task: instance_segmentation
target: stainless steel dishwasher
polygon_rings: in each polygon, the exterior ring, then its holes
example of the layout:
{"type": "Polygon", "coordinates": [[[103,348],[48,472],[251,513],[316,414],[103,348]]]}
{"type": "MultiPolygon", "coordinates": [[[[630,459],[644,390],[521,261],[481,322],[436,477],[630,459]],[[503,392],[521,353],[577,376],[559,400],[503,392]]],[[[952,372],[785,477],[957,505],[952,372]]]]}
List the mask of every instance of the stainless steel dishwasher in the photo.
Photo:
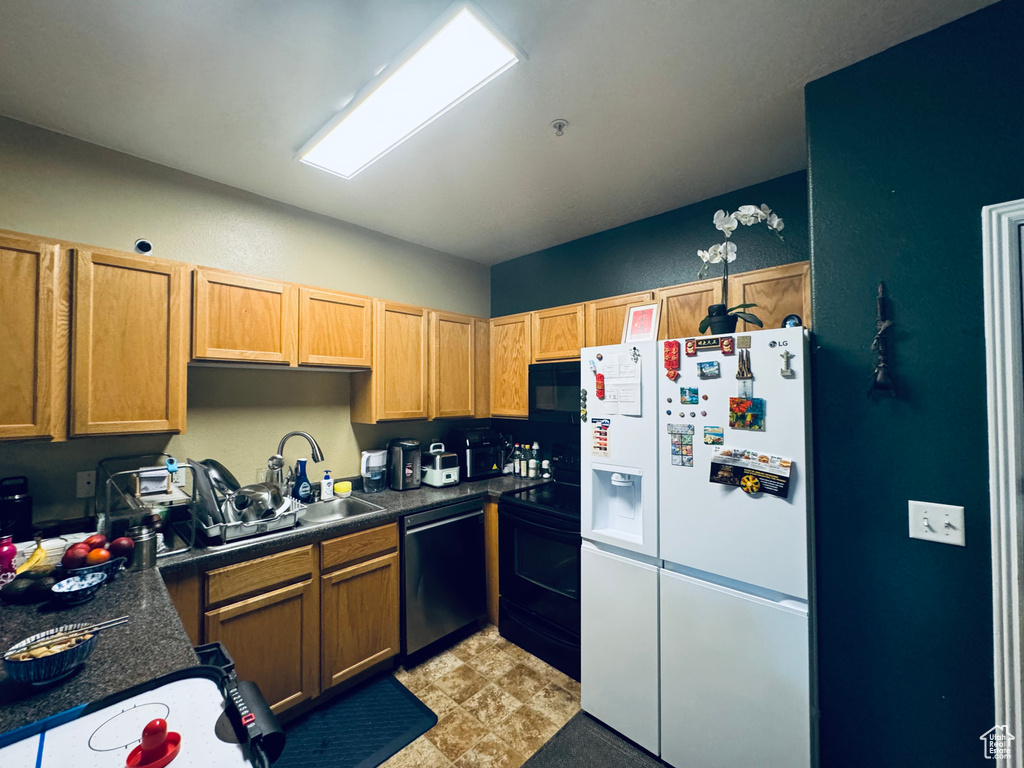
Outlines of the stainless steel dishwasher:
{"type": "Polygon", "coordinates": [[[484,554],[484,533],[482,500],[473,500],[409,515],[402,519],[403,546],[403,652],[407,655],[413,654],[430,644],[486,616],[486,600],[484,554]]]}

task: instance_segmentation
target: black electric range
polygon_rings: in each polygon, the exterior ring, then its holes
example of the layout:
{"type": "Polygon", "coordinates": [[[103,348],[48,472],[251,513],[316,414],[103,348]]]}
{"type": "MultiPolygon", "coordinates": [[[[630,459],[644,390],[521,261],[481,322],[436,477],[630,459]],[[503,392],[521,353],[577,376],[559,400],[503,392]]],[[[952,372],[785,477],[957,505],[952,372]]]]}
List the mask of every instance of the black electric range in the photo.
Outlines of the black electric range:
{"type": "Polygon", "coordinates": [[[578,680],[580,673],[580,553],[581,543],[580,462],[578,445],[556,445],[552,460],[553,482],[537,487],[503,495],[499,502],[499,630],[502,636],[578,680]]]}

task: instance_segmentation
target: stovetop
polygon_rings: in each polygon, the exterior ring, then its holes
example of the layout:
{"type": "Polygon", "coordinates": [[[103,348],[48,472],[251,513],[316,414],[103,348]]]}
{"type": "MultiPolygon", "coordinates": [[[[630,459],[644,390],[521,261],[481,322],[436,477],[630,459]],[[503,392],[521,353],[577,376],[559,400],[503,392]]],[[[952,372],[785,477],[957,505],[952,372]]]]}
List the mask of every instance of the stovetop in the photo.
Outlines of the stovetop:
{"type": "Polygon", "coordinates": [[[569,483],[556,481],[536,487],[506,494],[503,498],[513,501],[521,505],[534,508],[564,517],[569,517],[579,520],[581,512],[580,486],[569,483]]]}

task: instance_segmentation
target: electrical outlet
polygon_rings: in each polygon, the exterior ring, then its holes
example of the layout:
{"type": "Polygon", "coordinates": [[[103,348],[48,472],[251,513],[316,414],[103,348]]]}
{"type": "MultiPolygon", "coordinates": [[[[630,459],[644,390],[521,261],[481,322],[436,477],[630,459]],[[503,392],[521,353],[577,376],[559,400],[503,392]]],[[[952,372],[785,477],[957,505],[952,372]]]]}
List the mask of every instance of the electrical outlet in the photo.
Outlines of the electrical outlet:
{"type": "Polygon", "coordinates": [[[93,498],[95,495],[96,471],[83,471],[76,473],[76,498],[93,498]]]}
{"type": "Polygon", "coordinates": [[[909,501],[909,537],[965,547],[964,507],[915,501],[909,501]]]}

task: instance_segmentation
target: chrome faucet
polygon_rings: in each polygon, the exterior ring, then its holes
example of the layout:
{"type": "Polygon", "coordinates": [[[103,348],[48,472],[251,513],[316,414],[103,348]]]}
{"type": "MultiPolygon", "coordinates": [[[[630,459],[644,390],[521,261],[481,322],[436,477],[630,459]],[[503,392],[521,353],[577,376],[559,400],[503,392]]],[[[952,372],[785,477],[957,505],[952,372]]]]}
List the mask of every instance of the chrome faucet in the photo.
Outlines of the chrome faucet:
{"type": "Polygon", "coordinates": [[[311,457],[314,463],[320,463],[325,459],[322,451],[313,437],[308,433],[301,431],[292,431],[281,438],[277,449],[277,453],[268,459],[268,468],[274,472],[274,478],[279,487],[284,487],[284,480],[282,471],[284,464],[283,451],[286,443],[291,437],[300,436],[306,439],[310,446],[311,450],[311,457]]]}

